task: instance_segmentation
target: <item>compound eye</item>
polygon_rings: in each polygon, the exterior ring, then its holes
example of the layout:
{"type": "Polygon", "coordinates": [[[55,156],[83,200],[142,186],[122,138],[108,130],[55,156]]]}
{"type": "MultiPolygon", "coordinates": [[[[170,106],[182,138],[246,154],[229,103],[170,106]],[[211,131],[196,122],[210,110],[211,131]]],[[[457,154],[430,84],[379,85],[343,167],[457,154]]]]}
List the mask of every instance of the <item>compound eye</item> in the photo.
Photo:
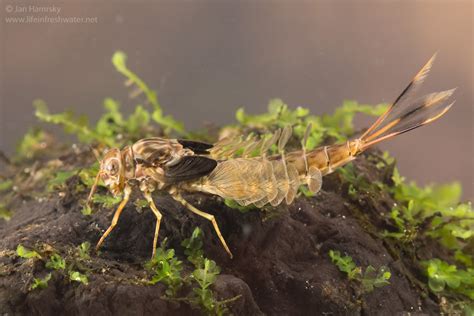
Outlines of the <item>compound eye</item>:
{"type": "Polygon", "coordinates": [[[119,169],[119,165],[117,160],[112,160],[107,164],[106,169],[107,173],[111,176],[114,176],[118,174],[119,169]]]}

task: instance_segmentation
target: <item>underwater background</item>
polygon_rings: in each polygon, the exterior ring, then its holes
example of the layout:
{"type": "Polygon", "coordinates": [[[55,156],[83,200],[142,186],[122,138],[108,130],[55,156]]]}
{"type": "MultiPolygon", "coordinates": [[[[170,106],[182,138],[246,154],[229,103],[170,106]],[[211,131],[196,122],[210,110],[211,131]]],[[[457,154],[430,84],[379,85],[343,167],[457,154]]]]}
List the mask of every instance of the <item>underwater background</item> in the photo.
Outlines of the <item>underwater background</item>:
{"type": "MultiPolygon", "coordinates": [[[[465,199],[473,199],[473,45],[473,5],[472,1],[406,2],[371,2],[263,1],[259,3],[247,1],[226,2],[210,1],[108,1],[34,2],[1,1],[0,54],[0,149],[12,154],[18,141],[31,125],[38,124],[33,112],[32,101],[37,98],[44,99],[53,113],[70,109],[79,114],[87,114],[93,122],[102,111],[103,96],[112,95],[123,101],[122,110],[126,113],[133,112],[135,100],[127,101],[127,93],[123,86],[123,78],[114,71],[109,58],[119,48],[128,54],[130,66],[156,90],[165,112],[184,122],[188,129],[199,128],[209,123],[221,125],[235,122],[234,112],[243,105],[249,113],[265,112],[269,98],[279,97],[292,107],[305,106],[317,115],[331,113],[347,98],[370,104],[391,102],[432,54],[439,52],[434,67],[420,94],[458,87],[455,106],[445,117],[434,124],[385,143],[380,147],[389,150],[396,159],[402,174],[421,183],[461,181],[465,199]],[[78,17],[83,19],[83,23],[32,23],[13,21],[6,18],[29,16],[37,18],[44,16],[78,17]]],[[[370,118],[357,123],[359,129],[368,126],[370,118]]]]}

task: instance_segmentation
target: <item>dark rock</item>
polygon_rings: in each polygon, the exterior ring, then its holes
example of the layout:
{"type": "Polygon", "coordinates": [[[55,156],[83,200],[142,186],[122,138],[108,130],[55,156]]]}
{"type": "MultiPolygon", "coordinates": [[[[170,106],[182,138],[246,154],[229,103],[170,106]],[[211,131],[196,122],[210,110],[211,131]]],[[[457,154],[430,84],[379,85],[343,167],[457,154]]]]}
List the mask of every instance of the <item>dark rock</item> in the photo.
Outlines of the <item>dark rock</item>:
{"type": "MultiPolygon", "coordinates": [[[[244,214],[229,208],[218,198],[199,194],[184,196],[195,206],[215,215],[224,236],[234,254],[234,260],[228,257],[209,222],[192,214],[166,196],[156,195],[154,200],[164,215],[159,239],[169,238],[168,247],[175,248],[177,255],[185,262],[185,269],[189,270],[193,267],[187,262],[180,244],[183,239],[189,238],[195,226],[200,226],[205,234],[204,247],[205,256],[215,260],[223,270],[213,287],[221,301],[241,294],[241,297],[228,305],[234,315],[349,315],[364,314],[391,315],[418,312],[429,314],[439,314],[438,307],[417,281],[416,265],[412,258],[397,254],[397,246],[381,238],[377,231],[382,231],[388,221],[383,214],[388,214],[393,202],[387,194],[374,197],[361,196],[358,202],[348,197],[339,176],[334,174],[328,177],[322,191],[314,198],[299,197],[292,205],[265,212],[256,210],[244,214]],[[392,271],[390,285],[375,289],[372,293],[362,293],[358,284],[349,281],[330,260],[328,253],[331,249],[350,255],[358,265],[379,267],[385,265],[392,271]]],[[[63,194],[53,193],[43,201],[18,196],[10,204],[14,214],[11,220],[0,225],[0,266],[2,270],[0,281],[0,314],[16,315],[187,315],[200,313],[187,305],[162,299],[165,288],[162,284],[151,286],[139,281],[147,278],[142,264],[149,259],[156,217],[147,209],[140,215],[131,202],[124,211],[115,230],[109,236],[99,254],[92,254],[88,285],[68,281],[63,272],[55,271],[46,289],[28,290],[33,278],[44,276],[48,272],[41,263],[35,264],[16,257],[14,251],[19,243],[29,247],[38,247],[45,242],[63,254],[85,241],[95,244],[109,224],[114,210],[100,210],[89,216],[82,215],[80,201],[86,198],[87,192],[74,193],[72,180],[67,183],[69,190],[63,194]]],[[[383,173],[362,156],[356,163],[373,180],[385,181],[383,173]]]]}

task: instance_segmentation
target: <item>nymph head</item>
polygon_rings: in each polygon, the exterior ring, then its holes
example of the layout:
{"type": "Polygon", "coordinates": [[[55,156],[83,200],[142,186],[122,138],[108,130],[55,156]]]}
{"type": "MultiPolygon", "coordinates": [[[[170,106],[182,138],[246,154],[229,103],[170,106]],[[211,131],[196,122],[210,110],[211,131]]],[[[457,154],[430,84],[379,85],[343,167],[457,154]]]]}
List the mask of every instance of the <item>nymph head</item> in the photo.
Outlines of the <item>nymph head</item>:
{"type": "Polygon", "coordinates": [[[109,188],[111,192],[115,195],[119,194],[122,190],[124,185],[124,166],[123,164],[120,149],[114,148],[107,151],[104,157],[101,162],[99,174],[105,185],[109,188]]]}
{"type": "Polygon", "coordinates": [[[87,202],[88,206],[91,201],[92,197],[96,190],[99,180],[102,179],[104,183],[115,196],[122,192],[125,182],[124,171],[124,167],[120,150],[116,148],[114,148],[107,151],[104,156],[102,160],[100,160],[100,169],[97,175],[94,183],[91,189],[87,202]]]}

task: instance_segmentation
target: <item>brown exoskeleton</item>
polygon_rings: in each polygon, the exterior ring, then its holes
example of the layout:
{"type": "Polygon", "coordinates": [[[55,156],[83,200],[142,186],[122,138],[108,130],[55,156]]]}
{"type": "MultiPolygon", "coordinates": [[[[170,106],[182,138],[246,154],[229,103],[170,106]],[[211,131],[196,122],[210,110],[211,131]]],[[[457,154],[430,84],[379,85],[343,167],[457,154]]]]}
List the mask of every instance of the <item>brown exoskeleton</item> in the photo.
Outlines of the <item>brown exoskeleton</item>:
{"type": "Polygon", "coordinates": [[[418,73],[395,101],[362,136],[344,143],[322,147],[306,152],[305,147],[309,126],[302,140],[302,150],[285,153],[284,148],[292,133],[291,126],[278,131],[270,138],[224,139],[212,145],[194,141],[158,138],[143,139],[121,150],[113,149],[108,151],[100,164],[100,169],[88,199],[89,204],[100,177],[115,196],[123,192],[124,196],[113,217],[112,222],[97,244],[98,249],[116,225],[121,213],[129,199],[132,190],[137,189],[141,191],[157,219],[153,243],[152,257],[155,253],[162,215],[154,203],[151,195],[154,190],[165,191],[191,211],[211,221],[222,244],[232,258],[232,254],[223,237],[214,216],[198,209],[189,203],[181,196],[181,192],[204,192],[234,200],[244,206],[253,204],[259,208],[267,204],[275,206],[283,202],[289,204],[293,202],[299,186],[306,185],[314,194],[320,190],[323,176],[332,172],[337,168],[351,161],[368,148],[381,141],[406,132],[434,121],[446,113],[453,103],[445,104],[455,89],[442,92],[429,94],[415,101],[409,100],[414,91],[422,83],[430,69],[435,56],[434,55],[418,73]],[[280,154],[268,156],[266,155],[272,145],[276,145],[280,154]],[[256,151],[261,154],[256,157],[252,154],[256,151]]]}

